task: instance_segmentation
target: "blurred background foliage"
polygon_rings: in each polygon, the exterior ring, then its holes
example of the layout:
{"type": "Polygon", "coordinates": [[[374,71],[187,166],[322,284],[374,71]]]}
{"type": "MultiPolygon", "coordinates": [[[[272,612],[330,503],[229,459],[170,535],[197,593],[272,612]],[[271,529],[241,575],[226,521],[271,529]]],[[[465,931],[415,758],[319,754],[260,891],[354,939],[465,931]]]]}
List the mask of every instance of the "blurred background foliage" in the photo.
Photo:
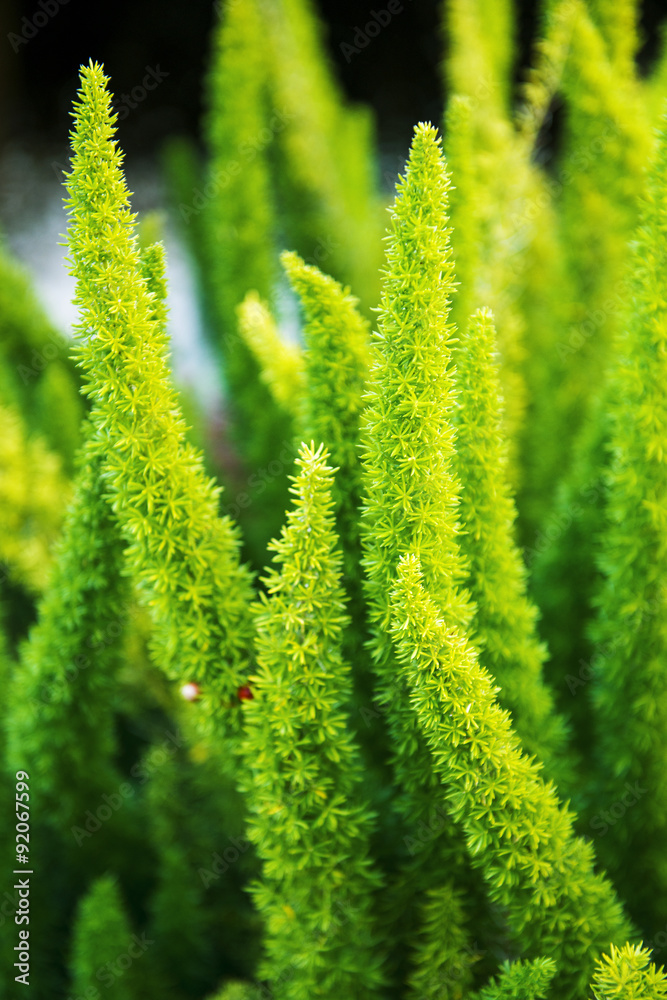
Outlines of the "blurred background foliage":
{"type": "MultiPolygon", "coordinates": [[[[261,866],[245,838],[246,806],[214,741],[193,727],[189,707],[156,666],[149,619],[127,580],[111,593],[87,562],[92,536],[76,532],[59,564],[60,594],[46,590],[72,487],[88,404],[67,348],[73,314],[56,239],[66,226],[60,202],[79,67],[93,56],[109,73],[143,249],[159,238],[166,242],[175,375],[191,441],[203,449],[205,468],[225,486],[221,509],[241,525],[243,558],[258,572],[267,564],[267,544],[284,522],[295,437],[345,432],[333,457],[344,483],[337,512],[352,623],[343,641],[348,658],[361,660],[368,629],[359,594],[360,534],[352,512],[362,494],[353,448],[359,433],[361,388],[368,371],[366,332],[375,319],[386,212],[416,121],[445,122],[443,145],[456,182],[450,199],[456,274],[462,285],[452,313],[461,330],[476,306],[492,306],[498,331],[509,487],[501,486],[502,532],[518,508],[516,534],[497,557],[521,595],[525,584],[518,550],[523,552],[548,654],[534,635],[535,611],[519,597],[528,670],[538,678],[542,661],[584,782],[552,762],[588,833],[601,792],[591,760],[590,702],[571,694],[596,649],[589,625],[601,574],[593,549],[605,499],[610,392],[604,377],[628,292],[626,263],[667,73],[660,45],[663,4],[642,3],[637,30],[622,31],[602,0],[581,16],[566,58],[567,4],[518,4],[513,44],[501,4],[411,1],[376,37],[353,48],[371,8],[319,0],[314,21],[295,0],[258,0],[243,18],[239,0],[166,4],[45,0],[46,6],[0,4],[0,157],[2,244],[0,251],[0,554],[4,676],[19,657],[32,672],[4,707],[3,735],[36,763],[34,849],[42,873],[34,895],[34,996],[45,1000],[79,990],[106,958],[113,962],[132,934],[146,934],[156,945],[103,996],[203,998],[225,980],[251,980],[261,952],[262,924],[246,890],[261,866]],[[77,686],[71,685],[49,640],[73,608],[86,604],[88,650],[76,647],[83,626],[75,614],[70,635],[77,686]],[[324,365],[333,316],[344,318],[346,378],[324,365]],[[30,36],[24,22],[48,7],[47,22],[30,36]],[[106,667],[99,685],[84,663],[92,655],[106,667]],[[76,585],[66,560],[87,567],[76,585]],[[31,632],[43,596],[41,624],[31,632]]],[[[506,955],[506,943],[492,918],[477,925],[480,941],[451,946],[467,956],[460,976],[480,987],[506,955]]],[[[386,734],[372,713],[358,727],[372,790],[382,785],[386,734]]],[[[104,558],[118,561],[119,543],[92,481],[73,500],[96,514],[104,558]]],[[[656,935],[665,912],[649,893],[626,902],[644,935],[656,935]]],[[[483,626],[496,642],[484,654],[499,671],[508,646],[501,615],[483,626]]],[[[390,828],[372,851],[390,871],[399,834],[390,828]]],[[[353,678],[355,712],[370,702],[370,681],[360,667],[353,678]]],[[[453,888],[432,906],[456,925],[459,903],[453,888]]],[[[621,868],[610,837],[602,846],[608,866],[621,868]]],[[[3,858],[11,848],[13,830],[0,826],[3,858]]],[[[527,743],[538,746],[547,733],[527,728],[527,743]]],[[[248,996],[241,982],[228,986],[227,998],[248,996]]],[[[406,941],[413,927],[391,932],[406,941]]]]}

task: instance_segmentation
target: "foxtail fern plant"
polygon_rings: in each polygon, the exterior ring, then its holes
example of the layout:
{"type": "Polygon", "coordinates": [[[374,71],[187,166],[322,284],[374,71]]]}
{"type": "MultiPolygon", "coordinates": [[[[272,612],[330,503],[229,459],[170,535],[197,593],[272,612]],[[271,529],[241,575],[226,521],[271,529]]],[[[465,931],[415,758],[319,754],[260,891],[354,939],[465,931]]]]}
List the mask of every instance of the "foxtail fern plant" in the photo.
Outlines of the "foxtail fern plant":
{"type": "Polygon", "coordinates": [[[619,948],[611,947],[609,956],[605,954],[598,962],[592,984],[592,990],[595,1000],[663,1000],[667,995],[667,977],[662,968],[657,968],[650,960],[650,952],[641,946],[629,944],[619,948]]]}
{"type": "Polygon", "coordinates": [[[42,592],[47,583],[52,563],[54,546],[60,530],[70,488],[60,456],[49,448],[42,436],[31,434],[18,408],[0,405],[0,418],[3,428],[0,451],[0,560],[6,565],[10,578],[35,595],[42,592]]]}
{"type": "Polygon", "coordinates": [[[344,580],[349,599],[350,612],[359,635],[364,637],[363,600],[360,585],[361,544],[359,526],[359,509],[362,495],[359,449],[361,415],[364,407],[363,395],[370,364],[370,332],[368,323],[357,310],[357,301],[338,283],[315,267],[307,265],[295,254],[284,253],[282,261],[293,289],[299,296],[305,317],[303,362],[307,387],[301,410],[303,438],[322,441],[330,452],[332,464],[337,468],[333,491],[336,507],[337,532],[342,546],[344,562],[344,580]]]}
{"type": "MultiPolygon", "coordinates": [[[[345,102],[327,63],[314,0],[233,0],[215,25],[204,131],[210,157],[200,189],[195,154],[180,155],[180,216],[199,264],[205,324],[215,336],[226,394],[215,455],[195,446],[210,415],[178,397],[170,372],[165,257],[154,218],[137,225],[124,178],[107,78],[94,62],[82,69],[67,177],[69,266],[76,282],[75,365],[37,306],[25,276],[0,246],[0,576],[1,680],[7,689],[0,735],[4,852],[13,844],[12,771],[30,774],[30,849],[35,871],[30,948],[35,995],[238,1000],[611,1000],[667,998],[665,973],[656,967],[666,935],[667,575],[667,367],[667,120],[652,134],[667,79],[666,49],[648,74],[638,72],[639,6],[632,0],[543,0],[536,61],[515,109],[516,26],[511,0],[447,0],[445,160],[435,128],[418,124],[390,213],[383,270],[370,116],[345,102]],[[260,581],[242,561],[264,567],[268,538],[274,562],[260,581]],[[224,492],[207,470],[223,465],[224,492]],[[290,495],[292,455],[302,440],[290,495]]],[[[394,1],[371,22],[398,40],[408,17],[394,1]]],[[[11,982],[11,946],[1,946],[0,989],[11,982]]],[[[12,896],[0,892],[0,924],[11,921],[12,896]]]]}
{"type": "Polygon", "coordinates": [[[667,234],[667,119],[663,119],[658,152],[650,173],[633,252],[632,312],[620,337],[608,395],[611,426],[606,528],[601,538],[598,563],[603,579],[597,598],[598,616],[591,633],[598,650],[592,687],[598,755],[595,806],[592,828],[600,837],[600,851],[637,918],[648,931],[663,927],[667,918],[667,861],[663,847],[667,836],[667,788],[664,765],[667,749],[667,676],[664,669],[667,652],[667,529],[664,513],[667,496],[667,404],[665,400],[667,316],[667,254],[664,247],[667,234]]]}
{"type": "Polygon", "coordinates": [[[447,619],[425,588],[417,555],[407,554],[401,559],[392,596],[392,629],[401,671],[423,739],[427,740],[439,778],[445,785],[448,808],[454,820],[462,825],[472,865],[482,870],[491,901],[503,910],[516,945],[523,956],[552,958],[556,962],[555,994],[568,1000],[580,997],[590,978],[594,961],[610,943],[621,944],[631,931],[609,882],[595,871],[592,845],[573,834],[573,814],[559,803],[554,786],[543,781],[539,764],[524,755],[507,713],[497,705],[492,680],[459,627],[447,619]]]}
{"type": "Polygon", "coordinates": [[[543,761],[550,776],[563,776],[566,731],[563,723],[554,711],[553,700],[541,674],[547,651],[539,640],[536,628],[537,611],[526,595],[526,570],[512,535],[517,512],[506,479],[507,450],[502,427],[494,325],[489,311],[480,310],[473,315],[454,352],[458,393],[456,452],[455,464],[459,480],[466,484],[460,496],[460,547],[469,565],[469,590],[477,608],[473,629],[480,652],[480,661],[500,685],[500,703],[511,712],[514,727],[527,751],[543,761]]]}
{"type": "MultiPolygon", "coordinates": [[[[118,794],[125,781],[117,762],[118,744],[116,729],[119,677],[123,664],[123,639],[130,617],[128,581],[123,577],[123,544],[115,520],[104,496],[105,488],[101,475],[102,462],[94,440],[88,439],[81,454],[72,504],[69,509],[47,589],[38,605],[38,618],[21,650],[21,662],[14,671],[9,689],[8,739],[7,758],[12,771],[26,770],[30,776],[31,804],[31,861],[42,874],[41,890],[61,895],[63,912],[67,914],[83,882],[108,865],[125,875],[139,847],[136,831],[137,810],[134,798],[118,794]]],[[[65,928],[61,913],[47,910],[30,935],[43,975],[57,975],[65,928]]]]}
{"type": "Polygon", "coordinates": [[[185,427],[167,365],[166,336],[161,305],[155,293],[163,281],[164,257],[159,249],[141,258],[137,247],[134,221],[121,168],[121,154],[116,147],[107,81],[100,67],[92,64],[82,70],[79,101],[75,106],[72,168],[67,180],[71,218],[68,236],[71,269],[77,281],[75,301],[80,311],[77,357],[86,379],[85,392],[95,403],[92,420],[103,458],[102,475],[126,545],[126,562],[143,599],[150,605],[155,625],[154,647],[167,672],[182,682],[194,681],[202,686],[201,717],[214,716],[224,732],[238,733],[240,724],[238,690],[247,680],[249,663],[251,583],[248,571],[239,564],[239,537],[235,526],[217,513],[219,490],[205,475],[201,456],[185,439],[185,427]]]}
{"type": "Polygon", "coordinates": [[[484,988],[476,995],[475,1000],[543,1000],[547,996],[550,984],[556,970],[554,960],[546,959],[536,959],[532,961],[519,961],[512,963],[504,963],[501,974],[497,979],[484,988]]]}
{"type": "Polygon", "coordinates": [[[252,352],[259,366],[261,379],[268,387],[276,403],[296,421],[300,417],[304,387],[303,361],[299,347],[286,341],[281,335],[277,325],[266,303],[259,298],[256,292],[249,292],[237,309],[240,334],[252,352]]]}
{"type": "Polygon", "coordinates": [[[474,965],[479,957],[470,946],[470,937],[466,911],[460,892],[450,885],[444,884],[427,891],[424,912],[425,919],[415,938],[413,966],[408,977],[408,996],[412,998],[431,996],[444,1000],[463,996],[470,989],[474,965]]]}
{"type": "Polygon", "coordinates": [[[244,746],[247,776],[245,783],[250,809],[249,833],[263,862],[263,878],[253,891],[255,902],[266,923],[266,957],[260,973],[280,1000],[307,1000],[313,996],[336,1000],[342,996],[362,999],[377,992],[382,984],[382,946],[373,917],[373,896],[380,883],[368,853],[373,816],[358,794],[362,778],[361,758],[349,732],[346,709],[351,694],[350,669],[342,660],[340,646],[345,618],[331,497],[333,472],[326,464],[327,452],[303,445],[292,490],[297,500],[279,540],[271,544],[278,565],[265,579],[268,592],[256,613],[258,671],[252,682],[253,698],[244,703],[247,731],[244,746]]]}
{"type": "Polygon", "coordinates": [[[39,619],[23,649],[21,668],[15,674],[10,696],[13,709],[9,723],[9,758],[13,767],[27,769],[35,783],[35,796],[44,817],[69,840],[70,851],[87,844],[86,815],[92,805],[103,804],[102,796],[122,783],[114,764],[115,742],[113,708],[114,687],[121,662],[121,638],[128,618],[128,585],[122,575],[123,547],[116,524],[104,496],[105,488],[100,474],[102,462],[96,442],[89,439],[80,457],[81,467],[50,584],[39,606],[39,619]]]}
{"type": "Polygon", "coordinates": [[[372,361],[364,421],[363,454],[364,507],[363,530],[367,579],[366,590],[373,633],[373,652],[380,684],[380,697],[397,723],[395,750],[398,759],[407,750],[398,731],[406,703],[397,694],[389,629],[389,588],[399,556],[416,546],[422,555],[426,584],[451,621],[467,628],[473,613],[464,591],[455,592],[455,585],[465,580],[466,569],[456,540],[459,485],[453,472],[454,438],[454,379],[451,364],[452,327],[448,323],[448,312],[455,285],[446,206],[450,181],[440,149],[440,140],[431,126],[419,125],[415,133],[405,175],[399,179],[387,246],[387,263],[378,320],[378,330],[373,339],[372,361]]]}
{"type": "MultiPolygon", "coordinates": [[[[354,714],[357,733],[367,762],[373,762],[375,770],[386,767],[386,742],[381,721],[374,710],[369,710],[373,683],[368,652],[363,648],[368,638],[367,610],[362,589],[360,515],[362,496],[361,467],[359,450],[365,386],[368,379],[370,360],[370,331],[368,323],[358,310],[358,301],[341,285],[316,267],[307,264],[295,253],[285,252],[281,259],[291,285],[299,297],[304,318],[303,337],[304,392],[300,403],[299,422],[303,439],[322,441],[329,451],[336,471],[333,487],[337,533],[343,554],[343,579],[350,622],[344,633],[343,653],[353,666],[354,714]]],[[[374,768],[369,768],[367,774],[370,779],[374,768]]]]}
{"type": "Polygon", "coordinates": [[[111,876],[105,875],[93,884],[80,906],[75,925],[71,961],[73,996],[92,996],[91,990],[99,993],[99,985],[103,986],[107,1000],[138,1000],[143,992],[140,987],[146,985],[137,969],[137,963],[146,962],[146,946],[139,936],[133,935],[117,884],[111,876]]]}
{"type": "MultiPolygon", "coordinates": [[[[417,547],[424,561],[426,584],[448,620],[467,630],[473,611],[468,595],[455,585],[464,583],[466,568],[457,543],[457,504],[460,487],[454,471],[454,379],[451,363],[452,328],[448,323],[450,300],[455,287],[447,208],[450,183],[435,130],[424,123],[416,128],[405,175],[399,179],[386,246],[387,262],[373,347],[362,440],[364,498],[362,524],[366,593],[376,682],[376,700],[384,716],[390,740],[390,758],[395,774],[395,800],[410,858],[404,857],[402,869],[413,902],[421,892],[438,887],[450,895],[451,857],[459,848],[451,827],[421,843],[415,832],[444,825],[438,814],[437,782],[430,755],[409,702],[409,688],[397,667],[390,637],[390,590],[400,555],[417,547]]],[[[431,893],[426,906],[438,908],[439,902],[431,893]]],[[[426,912],[421,914],[424,927],[433,926],[426,912]]]]}

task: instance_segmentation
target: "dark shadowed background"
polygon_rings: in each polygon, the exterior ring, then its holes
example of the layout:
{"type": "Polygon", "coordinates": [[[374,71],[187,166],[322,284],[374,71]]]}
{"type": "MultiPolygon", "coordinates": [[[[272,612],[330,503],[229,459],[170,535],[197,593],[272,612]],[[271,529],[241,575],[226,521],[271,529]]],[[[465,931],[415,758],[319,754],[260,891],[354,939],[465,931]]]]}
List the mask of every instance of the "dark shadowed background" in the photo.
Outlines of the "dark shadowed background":
{"type": "MultiPolygon", "coordinates": [[[[214,13],[212,0],[101,0],[40,0],[4,0],[0,4],[0,89],[2,105],[0,140],[24,138],[61,143],[76,85],[78,66],[92,57],[104,63],[117,95],[139,86],[148,66],[159,66],[169,77],[137,115],[129,115],[122,129],[122,144],[129,151],[151,152],[166,135],[175,131],[197,134],[201,108],[201,82],[207,59],[208,40],[214,13]]],[[[439,71],[443,43],[439,26],[441,3],[437,0],[405,0],[403,12],[362,51],[352,55],[341,47],[354,42],[355,29],[368,21],[372,11],[386,8],[385,0],[316,0],[329,39],[329,50],[349,98],[370,103],[375,109],[381,143],[399,141],[419,118],[439,118],[442,99],[439,71]]],[[[650,60],[657,41],[656,27],[667,12],[666,0],[649,0],[642,4],[642,24],[645,41],[641,59],[650,60]]],[[[535,27],[535,1],[519,2],[517,78],[527,60],[535,27]]]]}
{"type": "MultiPolygon", "coordinates": [[[[58,245],[66,225],[61,184],[69,153],[70,110],[77,91],[79,66],[92,58],[104,64],[119,111],[118,134],[136,211],[163,210],[168,199],[161,180],[160,153],[168,136],[184,134],[199,142],[203,87],[212,25],[228,0],[0,0],[0,232],[6,234],[11,250],[28,267],[38,295],[54,323],[66,332],[75,318],[71,303],[73,289],[58,245]],[[148,73],[152,87],[142,89],[148,73]]],[[[357,43],[374,13],[386,10],[389,0],[316,0],[332,63],[348,99],[369,104],[374,109],[380,154],[378,180],[389,194],[407,153],[414,124],[427,119],[440,126],[444,101],[440,65],[446,44],[441,27],[442,0],[392,0],[396,15],[361,48],[357,43]]],[[[175,370],[179,381],[195,383],[205,397],[215,398],[217,389],[201,328],[193,272],[176,228],[167,226],[164,236],[168,251],[170,323],[175,370]]],[[[518,88],[529,60],[537,25],[535,0],[519,0],[517,7],[517,52],[515,79],[518,88]]],[[[667,0],[647,0],[642,6],[642,65],[648,65],[658,46],[658,25],[667,15],[667,0]]],[[[552,117],[551,134],[541,137],[542,160],[546,163],[558,129],[558,113],[552,117]]]]}

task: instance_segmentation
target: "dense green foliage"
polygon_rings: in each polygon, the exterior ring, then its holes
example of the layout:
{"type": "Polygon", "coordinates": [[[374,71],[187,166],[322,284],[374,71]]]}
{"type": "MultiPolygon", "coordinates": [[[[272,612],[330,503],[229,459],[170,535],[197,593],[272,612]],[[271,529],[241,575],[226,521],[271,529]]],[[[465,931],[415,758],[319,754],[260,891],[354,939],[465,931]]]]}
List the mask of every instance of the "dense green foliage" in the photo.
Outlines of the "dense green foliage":
{"type": "Polygon", "coordinates": [[[373,890],[379,881],[367,853],[373,816],[355,794],[362,781],[361,759],[350,738],[345,708],[351,693],[349,667],[342,661],[340,649],[344,620],[339,553],[335,552],[331,492],[332,471],[326,466],[326,452],[303,446],[296,463],[298,470],[293,490],[297,500],[279,541],[272,544],[278,566],[265,580],[268,593],[256,614],[258,674],[252,679],[254,698],[245,705],[246,736],[243,750],[249,779],[245,781],[250,808],[249,833],[263,862],[264,879],[252,892],[266,923],[264,978],[281,984],[281,996],[294,1000],[311,998],[364,997],[381,986],[382,946],[372,919],[373,890]]]}
{"type": "Polygon", "coordinates": [[[667,407],[665,398],[667,315],[662,290],[666,271],[667,201],[667,136],[661,132],[658,154],[649,176],[634,252],[632,311],[619,342],[609,388],[610,414],[607,525],[599,546],[599,563],[602,579],[596,601],[598,614],[591,631],[597,648],[604,651],[596,665],[592,683],[597,735],[595,806],[601,810],[590,823],[605,832],[603,857],[637,919],[650,913],[657,927],[667,922],[667,864],[664,847],[667,836],[667,787],[664,764],[667,728],[667,631],[665,623],[665,562],[667,555],[665,508],[667,501],[667,407]],[[628,811],[622,824],[605,824],[603,811],[621,801],[628,811]]]}
{"type": "Polygon", "coordinates": [[[109,1000],[138,1000],[140,980],[134,963],[141,959],[146,949],[143,943],[137,936],[132,934],[117,887],[112,878],[106,876],[95,882],[81,904],[74,928],[72,951],[73,989],[74,995],[83,996],[99,993],[99,986],[102,985],[109,1000]]]}
{"type": "MultiPolygon", "coordinates": [[[[130,206],[107,76],[94,61],[82,69],[67,178],[68,246],[78,312],[72,363],[7,250],[0,252],[0,646],[3,858],[15,848],[12,796],[16,773],[28,772],[31,840],[30,996],[182,1000],[659,1000],[667,995],[663,961],[667,944],[667,607],[667,367],[667,119],[660,116],[667,78],[665,52],[646,76],[637,72],[638,8],[631,0],[552,0],[543,7],[532,67],[515,100],[516,17],[510,0],[449,0],[442,12],[447,37],[445,130],[420,122],[390,203],[383,245],[371,117],[342,99],[310,0],[234,0],[215,24],[207,92],[205,167],[184,144],[168,153],[177,215],[193,251],[208,330],[220,361],[226,421],[213,449],[204,411],[193,434],[170,367],[165,252],[150,221],[140,229],[130,206]],[[565,109],[545,170],[543,147],[559,105],[565,109]]],[[[9,881],[1,905],[0,990],[14,998],[13,916],[20,903],[9,881]]]]}

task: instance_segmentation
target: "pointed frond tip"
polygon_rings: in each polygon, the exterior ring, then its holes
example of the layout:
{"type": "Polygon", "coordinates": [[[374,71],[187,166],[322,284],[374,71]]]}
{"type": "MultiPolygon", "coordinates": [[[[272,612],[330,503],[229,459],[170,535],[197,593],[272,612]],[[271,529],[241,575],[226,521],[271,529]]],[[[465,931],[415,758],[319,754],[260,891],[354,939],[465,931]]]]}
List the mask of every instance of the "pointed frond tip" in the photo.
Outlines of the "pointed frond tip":
{"type": "Polygon", "coordinates": [[[299,417],[304,389],[304,376],[302,352],[299,346],[291,343],[281,336],[278,326],[266,302],[254,291],[249,291],[236,310],[239,333],[254,356],[260,369],[260,378],[268,387],[275,402],[295,419],[299,417]]]}
{"type": "Polygon", "coordinates": [[[323,271],[316,265],[308,264],[297,252],[285,250],[280,255],[280,261],[294,290],[301,294],[303,290],[313,289],[326,295],[327,291],[333,286],[340,287],[345,298],[350,304],[356,307],[359,303],[359,299],[352,294],[349,287],[340,285],[329,275],[323,271]]]}
{"type": "Polygon", "coordinates": [[[429,123],[420,123],[415,127],[405,174],[399,180],[397,187],[397,202],[412,177],[416,179],[421,200],[425,208],[432,209],[440,203],[442,196],[448,192],[451,187],[451,181],[442,149],[442,139],[435,127],[429,123]]]}
{"type": "Polygon", "coordinates": [[[414,126],[414,143],[418,139],[421,141],[433,141],[438,145],[442,145],[442,140],[438,133],[438,129],[430,122],[420,122],[414,126]]]}
{"type": "Polygon", "coordinates": [[[558,966],[553,993],[564,1000],[579,998],[589,979],[594,960],[609,943],[626,941],[631,931],[610,883],[595,870],[592,849],[573,830],[573,815],[559,803],[553,786],[542,781],[539,763],[524,754],[508,714],[496,703],[497,690],[460,627],[449,626],[420,580],[419,563],[414,554],[399,559],[397,580],[392,595],[393,633],[398,657],[422,736],[428,741],[436,774],[448,785],[447,808],[454,821],[462,825],[473,866],[481,868],[492,899],[503,907],[512,933],[529,955],[539,949],[558,966]],[[580,933],[584,920],[592,930],[586,935],[580,933]]]}
{"type": "Polygon", "coordinates": [[[639,945],[627,943],[620,948],[611,945],[609,954],[605,954],[598,960],[592,986],[592,990],[595,1000],[625,1000],[625,998],[646,998],[646,1000],[660,1000],[667,997],[667,978],[663,970],[650,961],[650,951],[639,945]]]}
{"type": "MultiPolygon", "coordinates": [[[[311,439],[310,445],[302,441],[295,462],[298,470],[296,474],[288,477],[294,484],[289,490],[293,493],[305,497],[315,489],[324,485],[329,486],[337,469],[331,467],[327,464],[330,456],[327,448],[321,442],[316,449],[315,444],[311,439]]],[[[327,506],[331,506],[331,501],[327,499],[327,506]]]]}
{"type": "Polygon", "coordinates": [[[92,124],[100,114],[112,123],[116,121],[117,116],[111,113],[112,95],[108,88],[110,77],[105,74],[103,64],[95,62],[91,59],[87,65],[82,65],[79,73],[80,86],[70,114],[76,121],[88,121],[92,124]]]}

